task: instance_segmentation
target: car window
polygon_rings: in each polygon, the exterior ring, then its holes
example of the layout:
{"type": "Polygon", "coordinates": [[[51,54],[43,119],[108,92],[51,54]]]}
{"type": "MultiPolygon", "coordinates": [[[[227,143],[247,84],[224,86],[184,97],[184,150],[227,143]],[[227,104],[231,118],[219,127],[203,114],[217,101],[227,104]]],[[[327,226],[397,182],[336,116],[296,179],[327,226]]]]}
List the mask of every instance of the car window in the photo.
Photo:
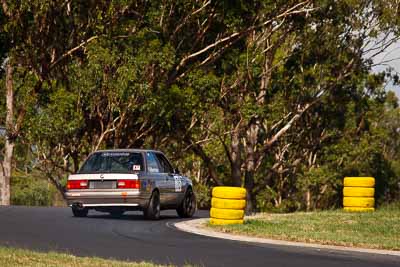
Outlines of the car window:
{"type": "Polygon", "coordinates": [[[124,152],[99,152],[91,155],[86,161],[78,173],[113,173],[111,172],[120,173],[130,173],[144,170],[143,169],[143,158],[140,153],[124,152]]]}
{"type": "Polygon", "coordinates": [[[157,153],[156,155],[159,162],[161,166],[161,172],[166,173],[173,173],[173,169],[169,162],[168,161],[165,157],[164,155],[157,153]]]}
{"type": "Polygon", "coordinates": [[[91,155],[85,162],[79,171],[79,173],[92,173],[103,172],[107,169],[106,166],[106,161],[102,161],[99,153],[98,153],[91,155]]]}
{"type": "Polygon", "coordinates": [[[155,153],[147,152],[146,153],[147,166],[148,172],[155,173],[161,172],[160,171],[159,166],[156,158],[154,154],[155,153]]]}

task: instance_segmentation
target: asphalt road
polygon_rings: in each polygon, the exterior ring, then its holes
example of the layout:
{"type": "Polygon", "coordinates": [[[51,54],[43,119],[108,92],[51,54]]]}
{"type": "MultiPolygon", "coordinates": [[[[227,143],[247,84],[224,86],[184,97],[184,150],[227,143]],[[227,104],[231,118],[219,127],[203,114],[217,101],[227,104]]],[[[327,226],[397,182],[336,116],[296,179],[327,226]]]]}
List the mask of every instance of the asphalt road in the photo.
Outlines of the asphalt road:
{"type": "MultiPolygon", "coordinates": [[[[95,256],[133,261],[150,261],[155,263],[180,265],[189,264],[200,266],[302,266],[312,267],[349,266],[355,267],[381,266],[400,266],[400,257],[348,252],[343,252],[269,245],[261,245],[224,240],[200,236],[182,232],[173,227],[173,223],[180,220],[174,211],[163,211],[161,221],[145,221],[139,212],[128,213],[119,219],[115,219],[106,214],[90,212],[88,218],[74,218],[69,208],[13,207],[0,207],[0,245],[31,249],[42,251],[58,251],[71,253],[78,256],[95,256]]],[[[200,211],[196,216],[201,217],[208,216],[208,212],[200,211]]]]}

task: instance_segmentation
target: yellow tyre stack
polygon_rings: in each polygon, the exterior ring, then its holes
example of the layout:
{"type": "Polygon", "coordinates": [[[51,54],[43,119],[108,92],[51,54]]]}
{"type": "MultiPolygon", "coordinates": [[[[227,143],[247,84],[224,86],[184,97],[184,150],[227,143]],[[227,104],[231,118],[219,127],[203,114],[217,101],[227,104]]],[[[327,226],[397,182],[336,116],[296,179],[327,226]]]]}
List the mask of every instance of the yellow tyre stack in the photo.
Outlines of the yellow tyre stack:
{"type": "Polygon", "coordinates": [[[374,207],[375,201],[374,196],[375,190],[374,185],[375,187],[375,179],[372,177],[344,177],[343,202],[343,206],[345,211],[358,212],[371,211],[375,211],[374,207]]]}
{"type": "Polygon", "coordinates": [[[212,198],[210,214],[210,223],[214,225],[239,224],[243,224],[244,212],[246,205],[246,191],[244,188],[234,187],[218,186],[220,187],[214,187],[212,191],[212,198]]]}

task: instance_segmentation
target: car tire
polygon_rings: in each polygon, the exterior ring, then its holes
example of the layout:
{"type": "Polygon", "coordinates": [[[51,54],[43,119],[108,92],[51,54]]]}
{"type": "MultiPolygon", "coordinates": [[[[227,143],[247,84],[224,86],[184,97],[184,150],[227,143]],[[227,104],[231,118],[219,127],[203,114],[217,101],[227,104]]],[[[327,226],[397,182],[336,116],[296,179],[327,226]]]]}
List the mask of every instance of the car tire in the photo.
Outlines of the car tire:
{"type": "Polygon", "coordinates": [[[88,214],[88,209],[86,208],[72,208],[72,212],[75,218],[76,217],[86,217],[88,214]]]}
{"type": "Polygon", "coordinates": [[[364,187],[344,187],[343,190],[343,196],[346,197],[374,197],[375,190],[374,188],[364,187]]]}
{"type": "Polygon", "coordinates": [[[237,220],[242,220],[244,216],[244,210],[225,209],[211,208],[210,211],[210,217],[218,219],[237,220]]]}
{"type": "Polygon", "coordinates": [[[344,186],[347,187],[374,187],[375,185],[375,178],[371,177],[345,177],[344,180],[344,186]]]}
{"type": "Polygon", "coordinates": [[[184,198],[177,208],[176,210],[180,218],[191,218],[194,214],[197,208],[196,196],[191,188],[189,188],[186,192],[184,198]]]}
{"type": "Polygon", "coordinates": [[[246,199],[246,189],[239,187],[233,187],[221,186],[217,186],[219,187],[214,187],[212,191],[212,197],[214,197],[224,199],[246,199]]]}
{"type": "Polygon", "coordinates": [[[245,209],[246,205],[246,200],[244,199],[224,199],[213,197],[211,203],[211,207],[215,208],[224,209],[238,209],[240,210],[245,209]]]}
{"type": "Polygon", "coordinates": [[[154,191],[152,194],[149,204],[145,210],[144,211],[144,216],[146,219],[153,220],[158,220],[160,217],[160,196],[158,191],[154,191]]]}
{"type": "Polygon", "coordinates": [[[343,206],[346,207],[356,207],[369,208],[373,208],[375,203],[375,199],[371,197],[344,197],[343,200],[343,206]]]}

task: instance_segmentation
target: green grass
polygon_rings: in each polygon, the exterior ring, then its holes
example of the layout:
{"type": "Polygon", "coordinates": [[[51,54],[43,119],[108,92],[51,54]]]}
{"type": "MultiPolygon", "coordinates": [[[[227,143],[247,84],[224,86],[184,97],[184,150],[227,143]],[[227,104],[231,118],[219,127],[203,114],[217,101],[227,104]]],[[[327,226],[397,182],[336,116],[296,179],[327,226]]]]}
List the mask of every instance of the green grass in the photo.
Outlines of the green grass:
{"type": "Polygon", "coordinates": [[[207,225],[216,230],[228,233],[284,240],[335,245],[350,246],[381,249],[400,250],[400,203],[388,206],[378,209],[374,212],[362,213],[351,213],[340,210],[332,211],[310,212],[299,212],[288,214],[263,214],[259,217],[252,219],[245,220],[244,225],[235,225],[221,226],[207,225]]]}
{"type": "Polygon", "coordinates": [[[4,266],[11,267],[15,266],[42,267],[54,266],[87,267],[148,267],[163,266],[145,262],[135,263],[112,260],[108,260],[92,257],[78,257],[68,254],[51,252],[49,253],[40,253],[27,250],[11,248],[0,247],[0,266],[4,266]]]}

